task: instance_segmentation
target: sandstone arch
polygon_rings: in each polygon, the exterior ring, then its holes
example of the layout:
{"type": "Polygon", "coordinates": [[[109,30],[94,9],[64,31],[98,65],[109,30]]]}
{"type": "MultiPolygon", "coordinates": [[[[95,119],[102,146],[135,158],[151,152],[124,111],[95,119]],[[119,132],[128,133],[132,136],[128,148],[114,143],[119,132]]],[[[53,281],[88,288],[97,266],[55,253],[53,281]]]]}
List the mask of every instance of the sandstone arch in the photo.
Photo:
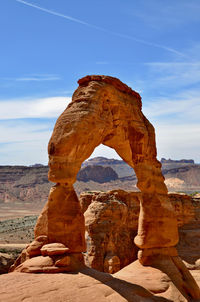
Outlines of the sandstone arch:
{"type": "MultiPolygon", "coordinates": [[[[115,78],[103,76],[89,76],[79,80],[79,88],[74,92],[72,101],[57,121],[51,138],[49,144],[49,180],[61,184],[56,186],[50,195],[54,196],[56,192],[70,192],[67,212],[71,215],[72,211],[71,207],[72,200],[76,199],[74,190],[72,186],[83,161],[87,159],[98,145],[102,143],[109,147],[114,148],[124,161],[134,168],[138,179],[138,186],[143,195],[138,235],[135,239],[135,243],[142,249],[147,248],[174,246],[178,240],[178,236],[176,222],[170,203],[167,197],[167,191],[161,171],[161,166],[156,157],[156,149],[154,128],[142,113],[141,108],[142,107],[140,95],[115,78]]],[[[49,203],[48,208],[48,221],[45,227],[50,241],[58,240],[58,229],[59,231],[59,241],[72,248],[72,241],[71,237],[74,237],[71,232],[72,223],[70,221],[70,227],[66,227],[66,218],[56,217],[54,208],[51,216],[51,207],[49,203]],[[63,219],[63,226],[61,222],[63,219]]],[[[82,238],[82,252],[85,249],[84,244],[83,228],[79,226],[79,233],[77,236],[82,238]]],[[[41,228],[37,225],[35,234],[40,235],[41,228]]],[[[78,201],[76,201],[77,205],[77,213],[79,212],[78,207],[78,201]]],[[[38,225],[42,224],[39,219],[38,225]]],[[[73,226],[78,224],[74,221],[73,226]]],[[[53,204],[53,208],[57,207],[53,204]]]]}
{"type": "Polygon", "coordinates": [[[161,172],[161,164],[156,158],[156,149],[154,128],[142,113],[142,105],[140,95],[117,79],[106,76],[87,76],[78,81],[80,87],[73,93],[72,101],[58,119],[48,146],[49,158],[49,180],[57,184],[50,191],[49,198],[37,222],[35,229],[35,237],[43,238],[49,243],[59,242],[68,247],[71,254],[84,252],[86,250],[84,234],[85,230],[84,219],[73,185],[76,180],[76,176],[81,166],[82,162],[90,156],[95,148],[101,143],[112,148],[135,170],[138,180],[138,187],[142,193],[138,231],[135,242],[140,249],[139,258],[142,264],[158,266],[156,259],[162,264],[162,256],[166,260],[170,267],[177,267],[170,276],[173,280],[174,274],[178,276],[178,281],[174,281],[179,289],[185,296],[200,297],[198,287],[180,260],[174,247],[178,241],[177,223],[172,206],[167,195],[167,189],[164,183],[164,178],[161,172]]]}

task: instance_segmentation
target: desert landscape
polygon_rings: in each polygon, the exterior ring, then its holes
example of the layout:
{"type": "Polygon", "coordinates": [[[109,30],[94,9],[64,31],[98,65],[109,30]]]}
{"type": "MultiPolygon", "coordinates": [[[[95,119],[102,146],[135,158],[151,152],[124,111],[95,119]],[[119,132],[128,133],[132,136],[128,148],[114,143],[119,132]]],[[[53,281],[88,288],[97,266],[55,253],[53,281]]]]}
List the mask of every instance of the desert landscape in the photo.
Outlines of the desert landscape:
{"type": "Polygon", "coordinates": [[[0,2],[1,37],[0,58],[0,251],[0,302],[200,302],[200,99],[200,2],[196,0],[151,0],[67,1],[13,0],[0,2]]]}
{"type": "Polygon", "coordinates": [[[141,96],[119,80],[113,77],[92,75],[82,78],[70,104],[57,121],[48,146],[49,160],[49,167],[36,164],[30,167],[18,166],[0,166],[1,192],[1,224],[0,239],[2,287],[1,297],[7,301],[25,301],[44,300],[55,301],[57,295],[63,301],[89,301],[94,300],[101,301],[199,301],[200,263],[199,253],[200,241],[200,213],[199,176],[200,166],[191,159],[175,160],[161,158],[161,164],[156,157],[155,132],[153,127],[141,111],[141,96]],[[85,161],[100,142],[116,150],[129,165],[123,161],[98,157],[85,161]],[[71,285],[62,292],[62,285],[65,281],[71,285]],[[90,131],[90,127],[96,127],[95,135],[90,131]],[[37,291],[33,290],[32,283],[37,284],[37,291]],[[10,289],[15,281],[15,292],[10,289]],[[50,299],[49,290],[54,292],[50,299]],[[81,299],[79,292],[83,289],[81,299]]]}

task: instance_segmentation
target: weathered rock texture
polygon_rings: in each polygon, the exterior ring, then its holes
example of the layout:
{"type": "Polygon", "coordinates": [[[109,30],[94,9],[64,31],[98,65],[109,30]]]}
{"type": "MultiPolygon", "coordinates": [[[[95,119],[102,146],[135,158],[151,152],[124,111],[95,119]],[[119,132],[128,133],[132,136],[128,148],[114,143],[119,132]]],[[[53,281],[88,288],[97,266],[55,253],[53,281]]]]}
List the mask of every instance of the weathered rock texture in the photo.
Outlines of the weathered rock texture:
{"type": "MultiPolygon", "coordinates": [[[[114,273],[125,266],[137,259],[138,248],[135,244],[133,240],[137,232],[138,224],[138,219],[140,207],[141,193],[131,192],[126,192],[122,190],[114,190],[109,192],[100,192],[82,193],[80,196],[80,204],[85,217],[87,252],[86,256],[87,264],[91,267],[101,271],[114,273]],[[108,260],[110,261],[109,267],[108,260]]],[[[169,198],[172,204],[178,223],[180,240],[177,247],[179,254],[186,264],[189,269],[199,269],[200,265],[200,200],[187,195],[170,193],[169,198]]]]}
{"type": "MultiPolygon", "coordinates": [[[[138,180],[138,187],[141,191],[143,197],[141,201],[140,220],[138,231],[135,242],[141,249],[159,247],[167,247],[174,246],[178,241],[177,223],[173,211],[172,207],[167,196],[167,191],[161,171],[161,164],[157,161],[156,156],[155,135],[153,127],[145,117],[141,110],[141,98],[137,93],[117,79],[111,77],[101,76],[87,76],[79,81],[79,87],[74,93],[72,101],[64,112],[58,119],[55,126],[54,131],[49,143],[49,180],[58,183],[62,190],[71,193],[68,203],[72,203],[75,196],[73,192],[73,184],[76,180],[76,176],[81,167],[82,162],[89,157],[97,146],[102,143],[112,148],[135,170],[138,180]]],[[[50,232],[50,242],[52,243],[51,220],[60,222],[56,226],[54,235],[57,239],[57,233],[59,233],[59,241],[65,244],[66,240],[70,242],[74,242],[75,233],[70,231],[66,233],[66,229],[71,228],[71,224],[64,222],[62,214],[55,213],[55,207],[51,203],[51,194],[50,192],[49,201],[45,209],[36,226],[36,231],[37,235],[42,235],[50,232]],[[54,213],[54,217],[48,214],[52,209],[54,213]],[[42,229],[42,221],[45,221],[45,227],[42,229]]],[[[82,237],[81,227],[77,226],[77,237],[82,237]]],[[[61,195],[57,201],[56,208],[63,204],[61,195]]],[[[79,214],[79,208],[77,202],[77,208],[74,204],[73,212],[79,214]]],[[[82,244],[82,251],[86,250],[83,242],[82,244]]]]}
{"type": "MultiPolygon", "coordinates": [[[[100,302],[148,302],[152,301],[165,302],[188,302],[189,300],[183,297],[176,289],[168,276],[157,269],[150,267],[144,267],[137,260],[113,275],[97,271],[93,269],[84,267],[80,269],[75,273],[62,274],[28,274],[15,272],[0,276],[0,293],[1,301],[15,302],[28,301],[33,302],[37,301],[42,302],[53,302],[57,301],[62,302],[70,301],[77,302],[91,302],[95,301],[100,302]]],[[[200,271],[190,271],[199,284],[200,284],[200,271]]]]}
{"type": "MultiPolygon", "coordinates": [[[[58,242],[64,244],[73,253],[80,253],[85,251],[84,228],[84,219],[73,185],[83,162],[91,155],[95,148],[101,143],[114,149],[135,171],[138,181],[137,186],[141,191],[140,210],[137,236],[135,238],[136,245],[140,248],[139,259],[142,264],[155,266],[162,269],[165,262],[164,269],[169,264],[175,267],[179,281],[175,282],[181,292],[187,297],[200,298],[200,292],[192,277],[176,256],[174,245],[178,243],[178,231],[176,218],[167,194],[167,190],[161,170],[161,164],[156,158],[155,132],[153,127],[143,114],[140,95],[115,78],[104,76],[87,76],[78,81],[79,86],[73,95],[72,101],[58,119],[48,146],[49,158],[49,180],[58,184],[51,189],[48,201],[41,214],[36,225],[35,232],[35,237],[47,235],[48,243],[58,242]]],[[[112,258],[109,254],[105,264],[109,267],[112,262],[118,263],[118,259],[112,258]]],[[[38,259],[38,263],[44,268],[45,256],[37,256],[42,258],[38,259]]],[[[29,259],[27,266],[37,266],[36,261],[29,259]]],[[[47,262],[46,267],[50,267],[47,262]]]]}
{"type": "Polygon", "coordinates": [[[87,255],[87,262],[91,267],[101,271],[113,273],[117,272],[120,269],[137,259],[138,248],[133,241],[137,233],[139,210],[140,212],[140,205],[141,193],[130,192],[130,193],[120,190],[116,190],[105,193],[103,192],[85,193],[81,194],[80,199],[81,206],[84,212],[86,229],[87,255]],[[110,260],[110,265],[107,264],[110,260]]]}

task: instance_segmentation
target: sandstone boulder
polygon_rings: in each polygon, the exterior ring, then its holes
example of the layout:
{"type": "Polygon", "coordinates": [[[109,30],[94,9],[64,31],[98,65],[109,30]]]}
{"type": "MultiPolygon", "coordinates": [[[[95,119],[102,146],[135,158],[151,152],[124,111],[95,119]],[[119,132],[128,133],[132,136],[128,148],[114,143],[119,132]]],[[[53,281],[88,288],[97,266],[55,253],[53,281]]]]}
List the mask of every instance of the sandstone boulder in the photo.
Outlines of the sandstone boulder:
{"type": "Polygon", "coordinates": [[[41,250],[42,246],[48,242],[48,240],[47,236],[40,236],[36,238],[26,249],[26,251],[29,256],[29,257],[33,257],[41,255],[41,250]]]}

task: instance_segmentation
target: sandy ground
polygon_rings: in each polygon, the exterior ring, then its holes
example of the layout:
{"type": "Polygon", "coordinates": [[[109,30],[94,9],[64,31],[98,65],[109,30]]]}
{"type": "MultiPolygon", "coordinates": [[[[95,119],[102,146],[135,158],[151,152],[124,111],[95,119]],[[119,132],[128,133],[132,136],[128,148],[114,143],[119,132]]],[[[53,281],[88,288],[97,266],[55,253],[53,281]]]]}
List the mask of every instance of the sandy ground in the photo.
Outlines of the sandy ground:
{"type": "Polygon", "coordinates": [[[27,203],[13,203],[11,204],[7,203],[3,203],[5,204],[0,204],[0,221],[6,220],[9,219],[19,218],[21,217],[35,215],[39,215],[42,209],[42,205],[38,205],[27,203]]]}

